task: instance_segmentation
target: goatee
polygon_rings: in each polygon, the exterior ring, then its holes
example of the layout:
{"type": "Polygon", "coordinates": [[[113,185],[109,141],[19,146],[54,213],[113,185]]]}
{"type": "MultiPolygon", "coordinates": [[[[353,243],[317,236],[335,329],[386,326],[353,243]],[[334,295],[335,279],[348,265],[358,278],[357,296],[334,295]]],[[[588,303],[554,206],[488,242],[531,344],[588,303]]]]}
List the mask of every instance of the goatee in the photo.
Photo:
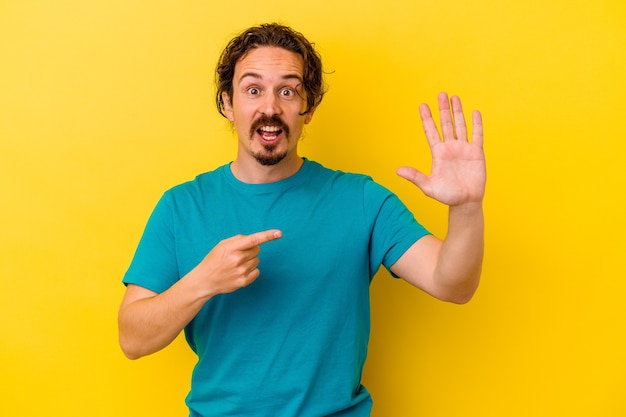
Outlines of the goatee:
{"type": "Polygon", "coordinates": [[[265,152],[260,152],[252,153],[252,155],[261,165],[268,166],[276,165],[287,156],[287,152],[277,153],[275,151],[276,145],[263,145],[265,152]]]}

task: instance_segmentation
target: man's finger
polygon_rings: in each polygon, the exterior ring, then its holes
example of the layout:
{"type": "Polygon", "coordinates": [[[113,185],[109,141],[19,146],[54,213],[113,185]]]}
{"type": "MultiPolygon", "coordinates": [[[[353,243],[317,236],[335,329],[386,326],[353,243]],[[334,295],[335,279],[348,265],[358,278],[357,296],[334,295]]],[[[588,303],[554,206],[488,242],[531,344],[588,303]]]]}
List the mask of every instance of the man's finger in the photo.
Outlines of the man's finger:
{"type": "Polygon", "coordinates": [[[441,141],[438,130],[432,116],[431,112],[427,104],[422,104],[419,109],[421,119],[425,135],[429,144],[432,149],[435,145],[441,141]]]}
{"type": "Polygon", "coordinates": [[[396,171],[397,175],[411,182],[417,186],[421,189],[424,190],[426,186],[428,181],[428,177],[424,174],[418,170],[412,167],[405,166],[403,167],[399,167],[396,171]]]}
{"type": "Polygon", "coordinates": [[[483,126],[481,113],[476,109],[472,114],[472,143],[482,148],[483,146],[483,126]]]}
{"type": "Polygon", "coordinates": [[[459,96],[454,96],[449,100],[451,101],[453,120],[455,136],[458,140],[467,140],[467,131],[465,119],[461,102],[459,96]]]}
{"type": "Polygon", "coordinates": [[[440,117],[441,132],[443,137],[443,141],[456,139],[456,134],[450,106],[450,102],[447,93],[443,92],[438,95],[438,102],[440,117]]]}
{"type": "Polygon", "coordinates": [[[269,230],[263,231],[248,235],[242,236],[240,242],[241,246],[240,249],[242,250],[249,249],[267,242],[278,239],[282,237],[282,232],[277,229],[273,229],[269,230]]]}

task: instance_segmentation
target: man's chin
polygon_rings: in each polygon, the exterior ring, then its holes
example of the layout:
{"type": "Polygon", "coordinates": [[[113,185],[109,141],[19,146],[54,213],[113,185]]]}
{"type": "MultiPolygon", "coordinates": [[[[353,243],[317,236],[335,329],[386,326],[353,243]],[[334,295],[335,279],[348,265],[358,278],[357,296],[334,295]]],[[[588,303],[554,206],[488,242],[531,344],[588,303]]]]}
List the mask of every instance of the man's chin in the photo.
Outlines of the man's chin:
{"type": "Polygon", "coordinates": [[[253,154],[253,156],[257,162],[264,166],[272,166],[277,164],[283,160],[287,154],[286,152],[281,153],[271,152],[258,152],[253,154]]]}

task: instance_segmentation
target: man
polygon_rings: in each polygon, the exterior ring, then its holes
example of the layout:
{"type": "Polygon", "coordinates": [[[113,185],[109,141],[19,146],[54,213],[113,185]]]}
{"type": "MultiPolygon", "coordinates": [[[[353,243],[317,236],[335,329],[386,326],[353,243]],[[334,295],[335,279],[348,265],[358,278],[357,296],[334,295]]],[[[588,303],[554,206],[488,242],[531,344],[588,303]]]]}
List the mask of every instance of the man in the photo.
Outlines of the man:
{"type": "Polygon", "coordinates": [[[396,173],[417,185],[425,194],[449,206],[449,232],[443,241],[427,233],[395,195],[365,176],[334,171],[299,156],[297,146],[304,125],[310,122],[324,94],[320,56],[302,35],[285,26],[270,24],[248,29],[229,43],[220,57],[216,73],[218,110],[233,124],[239,140],[236,160],[166,192],[151,215],[124,282],[128,286],[119,312],[120,345],[128,358],[138,358],[164,348],[183,331],[199,359],[193,373],[191,390],[186,400],[191,416],[370,416],[372,400],[360,381],[369,339],[369,283],[382,264],[397,276],[441,300],[465,304],[478,286],[483,254],[483,198],[486,178],[480,113],[473,113],[473,136],[470,143],[459,98],[439,95],[443,142],[426,105],[421,106],[420,113],[433,157],[432,172],[429,177],[411,167],[400,167],[396,173]]]}

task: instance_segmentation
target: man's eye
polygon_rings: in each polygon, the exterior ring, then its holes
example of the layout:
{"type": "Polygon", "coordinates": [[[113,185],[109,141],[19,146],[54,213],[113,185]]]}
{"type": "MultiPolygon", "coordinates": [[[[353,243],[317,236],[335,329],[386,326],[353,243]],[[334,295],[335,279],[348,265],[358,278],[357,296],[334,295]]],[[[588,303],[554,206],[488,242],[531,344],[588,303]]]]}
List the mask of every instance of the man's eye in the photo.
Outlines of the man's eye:
{"type": "Polygon", "coordinates": [[[280,95],[284,97],[290,97],[294,96],[295,92],[292,88],[284,88],[280,90],[280,95]]]}
{"type": "Polygon", "coordinates": [[[253,95],[257,95],[261,92],[260,91],[257,87],[249,87],[247,90],[248,94],[253,95]]]}

